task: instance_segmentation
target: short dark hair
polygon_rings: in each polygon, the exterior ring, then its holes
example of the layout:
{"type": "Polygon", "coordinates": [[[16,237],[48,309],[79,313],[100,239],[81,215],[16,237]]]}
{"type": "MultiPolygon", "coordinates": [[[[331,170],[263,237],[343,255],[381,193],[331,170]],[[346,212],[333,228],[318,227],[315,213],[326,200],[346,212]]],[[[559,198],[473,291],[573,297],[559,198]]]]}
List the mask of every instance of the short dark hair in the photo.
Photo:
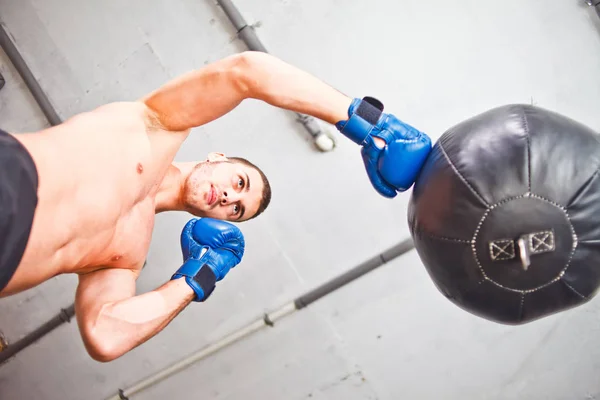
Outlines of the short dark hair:
{"type": "Polygon", "coordinates": [[[272,193],[271,187],[267,177],[261,169],[257,166],[251,162],[244,158],[240,157],[228,157],[229,160],[233,162],[245,165],[254,169],[258,172],[261,177],[263,184],[263,189],[260,203],[257,211],[254,216],[248,219],[249,220],[255,218],[264,212],[270,203],[271,199],[272,193]]]}

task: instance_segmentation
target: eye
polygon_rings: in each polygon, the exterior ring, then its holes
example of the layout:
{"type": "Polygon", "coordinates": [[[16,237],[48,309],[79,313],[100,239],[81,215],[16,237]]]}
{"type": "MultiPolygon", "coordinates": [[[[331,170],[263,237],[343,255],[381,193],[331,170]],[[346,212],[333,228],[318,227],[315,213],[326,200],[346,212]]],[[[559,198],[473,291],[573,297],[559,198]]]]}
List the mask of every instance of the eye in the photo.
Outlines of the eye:
{"type": "Polygon", "coordinates": [[[233,209],[234,215],[238,214],[240,210],[240,209],[239,205],[234,205],[233,209]]]}
{"type": "Polygon", "coordinates": [[[239,188],[243,188],[244,186],[244,180],[241,178],[239,178],[238,181],[238,186],[239,188]]]}

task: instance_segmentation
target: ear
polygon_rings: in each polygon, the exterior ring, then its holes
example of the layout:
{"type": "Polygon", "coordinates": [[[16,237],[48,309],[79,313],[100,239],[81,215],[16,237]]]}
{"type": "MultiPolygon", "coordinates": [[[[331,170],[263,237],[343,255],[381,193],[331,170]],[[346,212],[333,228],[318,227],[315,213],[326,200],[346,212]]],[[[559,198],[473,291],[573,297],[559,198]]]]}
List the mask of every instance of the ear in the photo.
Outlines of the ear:
{"type": "Polygon", "coordinates": [[[222,153],[220,153],[212,152],[208,154],[207,161],[212,162],[226,161],[228,160],[226,156],[222,153]]]}

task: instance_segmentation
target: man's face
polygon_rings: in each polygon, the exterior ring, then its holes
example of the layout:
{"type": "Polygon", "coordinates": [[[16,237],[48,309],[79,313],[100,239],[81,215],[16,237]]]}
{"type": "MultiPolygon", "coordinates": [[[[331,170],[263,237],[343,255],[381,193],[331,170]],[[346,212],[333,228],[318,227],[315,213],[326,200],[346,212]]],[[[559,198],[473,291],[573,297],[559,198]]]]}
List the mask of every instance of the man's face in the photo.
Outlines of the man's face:
{"type": "Polygon", "coordinates": [[[185,183],[184,196],[185,203],[192,213],[200,216],[231,221],[243,221],[252,217],[258,210],[261,201],[264,185],[261,176],[255,168],[239,163],[230,161],[221,154],[211,153],[207,161],[197,165],[188,177],[185,183]]]}

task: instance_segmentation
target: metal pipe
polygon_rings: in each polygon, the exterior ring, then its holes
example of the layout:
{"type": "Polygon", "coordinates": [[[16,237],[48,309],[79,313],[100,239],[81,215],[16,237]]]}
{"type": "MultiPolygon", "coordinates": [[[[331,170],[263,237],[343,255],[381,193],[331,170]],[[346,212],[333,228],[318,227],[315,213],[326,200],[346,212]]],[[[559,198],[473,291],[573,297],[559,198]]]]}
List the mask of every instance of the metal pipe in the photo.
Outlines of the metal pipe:
{"type": "Polygon", "coordinates": [[[49,122],[52,126],[58,125],[62,122],[58,114],[36,79],[19,52],[2,24],[0,22],[0,46],[4,51],[27,86],[37,103],[49,122]]]}
{"type": "Polygon", "coordinates": [[[348,271],[271,312],[266,314],[245,326],[229,334],[216,342],[201,349],[160,371],[144,379],[127,389],[119,389],[117,394],[106,400],[129,400],[129,396],[132,396],[162,381],[188,367],[249,336],[267,326],[274,327],[275,323],[316,301],[388,262],[413,249],[414,245],[412,239],[407,239],[376,256],[360,264],[348,271]]]}
{"type": "MultiPolygon", "coordinates": [[[[51,125],[59,125],[62,121],[43,90],[29,68],[13,42],[4,26],[0,22],[0,46],[4,51],[15,68],[22,78],[40,108],[51,125]]],[[[0,365],[53,330],[64,323],[70,321],[74,314],[74,303],[65,309],[61,309],[60,313],[21,339],[14,343],[7,346],[4,350],[0,352],[0,365]]],[[[4,84],[4,79],[0,74],[0,89],[4,84]]]]}
{"type": "Polygon", "coordinates": [[[215,353],[222,349],[231,345],[261,329],[266,326],[273,326],[276,321],[296,311],[293,303],[288,303],[274,312],[267,314],[262,318],[258,319],[239,329],[210,345],[195,352],[181,360],[151,376],[137,383],[133,386],[125,390],[119,389],[118,394],[110,398],[110,400],[127,400],[128,398],[158,383],[179,372],[193,364],[215,353]]]}
{"type": "Polygon", "coordinates": [[[586,0],[586,4],[595,8],[596,13],[600,16],[600,0],[586,0]]]}
{"type": "Polygon", "coordinates": [[[353,281],[393,259],[405,253],[414,248],[414,244],[412,239],[407,239],[384,252],[362,263],[343,274],[329,281],[294,300],[295,305],[297,309],[303,308],[343,286],[353,281]]]}
{"type": "MultiPolygon", "coordinates": [[[[245,43],[248,48],[253,51],[268,52],[258,37],[253,26],[247,24],[241,13],[236,7],[231,0],[216,0],[221,7],[236,30],[237,34],[245,43]]],[[[295,113],[297,122],[301,123],[314,140],[316,146],[322,151],[330,151],[335,147],[335,143],[333,136],[324,131],[314,117],[298,113],[295,113]]]]}
{"type": "Polygon", "coordinates": [[[65,309],[61,309],[60,313],[18,341],[7,346],[6,349],[0,352],[0,365],[22,350],[29,346],[59,326],[66,322],[70,322],[75,313],[74,305],[73,304],[65,309]]]}
{"type": "Polygon", "coordinates": [[[229,0],[216,0],[225,13],[236,30],[241,39],[244,41],[250,50],[268,53],[266,49],[258,37],[253,27],[248,25],[242,15],[233,3],[229,0]]]}

